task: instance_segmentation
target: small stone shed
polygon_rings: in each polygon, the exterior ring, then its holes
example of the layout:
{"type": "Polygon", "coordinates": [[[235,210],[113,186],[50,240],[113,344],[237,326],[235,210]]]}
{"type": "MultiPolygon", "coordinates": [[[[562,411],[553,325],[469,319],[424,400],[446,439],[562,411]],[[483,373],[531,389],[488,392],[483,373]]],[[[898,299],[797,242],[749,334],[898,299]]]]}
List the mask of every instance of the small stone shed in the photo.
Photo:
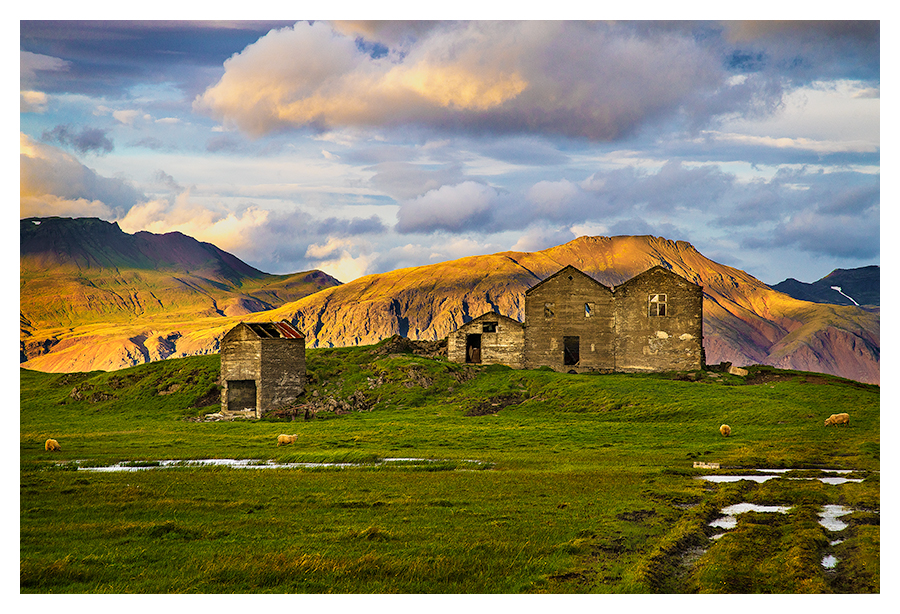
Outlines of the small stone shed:
{"type": "MultiPolygon", "coordinates": [[[[525,292],[525,320],[523,324],[501,315],[492,313],[481,315],[448,336],[448,359],[459,362],[501,363],[516,368],[537,368],[545,365],[562,372],[632,372],[682,370],[696,370],[703,367],[703,288],[662,266],[655,266],[613,288],[603,285],[573,266],[567,266],[525,292]],[[509,334],[502,338],[502,351],[487,350],[484,332],[480,340],[481,355],[468,349],[476,346],[476,341],[467,341],[485,322],[512,322],[522,327],[522,337],[509,334]],[[521,355],[516,347],[521,342],[521,355]]],[[[499,337],[486,343],[499,344],[499,337]]]]}
{"type": "Polygon", "coordinates": [[[447,349],[449,360],[462,363],[489,364],[502,364],[517,368],[524,368],[524,325],[516,320],[493,312],[488,312],[467,323],[449,335],[447,341],[447,349]]]}
{"type": "Polygon", "coordinates": [[[220,345],[222,398],[222,411],[234,412],[252,410],[258,419],[267,411],[290,405],[304,390],[306,381],[305,336],[288,322],[284,320],[278,322],[241,322],[225,334],[220,345]]]}

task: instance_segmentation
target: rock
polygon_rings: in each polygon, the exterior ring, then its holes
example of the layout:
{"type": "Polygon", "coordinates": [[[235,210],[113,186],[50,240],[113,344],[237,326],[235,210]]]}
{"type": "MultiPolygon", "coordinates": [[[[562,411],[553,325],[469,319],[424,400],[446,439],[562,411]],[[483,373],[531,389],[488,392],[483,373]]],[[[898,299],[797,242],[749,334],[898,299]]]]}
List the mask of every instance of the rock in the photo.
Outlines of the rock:
{"type": "Polygon", "coordinates": [[[728,373],[734,375],[744,377],[748,375],[748,370],[738,367],[731,365],[728,370],[728,373]]]}

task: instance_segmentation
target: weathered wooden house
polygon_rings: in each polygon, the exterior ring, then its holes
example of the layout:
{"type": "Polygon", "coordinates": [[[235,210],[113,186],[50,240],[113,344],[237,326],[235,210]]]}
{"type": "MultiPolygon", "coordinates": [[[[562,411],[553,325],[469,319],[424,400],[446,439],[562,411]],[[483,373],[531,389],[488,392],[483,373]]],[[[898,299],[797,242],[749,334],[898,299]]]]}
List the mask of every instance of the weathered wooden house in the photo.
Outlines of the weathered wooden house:
{"type": "Polygon", "coordinates": [[[526,291],[524,324],[497,314],[485,314],[466,324],[448,337],[448,359],[459,362],[501,363],[517,368],[535,368],[547,366],[561,372],[633,372],[701,369],[703,365],[702,330],[703,288],[661,266],[656,266],[613,288],[603,285],[573,266],[567,266],[526,291]],[[502,345],[502,351],[486,350],[485,332],[475,338],[482,326],[494,321],[500,323],[508,321],[522,326],[522,335],[491,338],[486,343],[502,345]],[[515,348],[521,337],[521,355],[515,348]]]}
{"type": "Polygon", "coordinates": [[[305,336],[287,321],[276,322],[240,323],[225,334],[220,345],[222,398],[222,410],[232,412],[251,410],[258,419],[267,411],[290,405],[304,390],[306,381],[305,336]]]}
{"type": "Polygon", "coordinates": [[[524,325],[516,320],[493,312],[488,312],[470,321],[449,335],[447,341],[449,360],[462,363],[489,364],[502,364],[517,368],[524,368],[524,325]]]}

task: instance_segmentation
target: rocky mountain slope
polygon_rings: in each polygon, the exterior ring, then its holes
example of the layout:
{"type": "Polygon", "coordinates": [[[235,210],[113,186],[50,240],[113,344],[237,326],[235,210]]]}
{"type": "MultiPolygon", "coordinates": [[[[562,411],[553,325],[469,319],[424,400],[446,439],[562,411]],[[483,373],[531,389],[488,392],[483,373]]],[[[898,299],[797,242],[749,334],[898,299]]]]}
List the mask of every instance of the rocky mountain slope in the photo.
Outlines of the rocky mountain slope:
{"type": "Polygon", "coordinates": [[[59,371],[118,368],[148,359],[128,346],[135,337],[164,348],[160,354],[179,356],[217,351],[219,337],[238,321],[290,320],[305,333],[308,347],[339,346],[373,343],[395,334],[422,340],[440,339],[467,321],[489,310],[522,320],[525,291],[564,266],[573,265],[606,285],[614,286],[655,265],[662,265],[704,287],[704,343],[708,363],[760,364],[828,373],[871,383],[879,382],[880,329],[879,314],[855,307],[801,301],[774,290],[743,271],[711,261],[687,243],[652,237],[615,237],[582,237],[566,244],[538,252],[503,252],[372,275],[325,289],[267,311],[237,317],[194,319],[180,323],[161,324],[154,317],[132,323],[127,330],[113,331],[83,327],[66,332],[46,354],[29,359],[23,366],[46,371],[59,371]],[[95,350],[85,352],[88,337],[95,350]]]}
{"type": "Polygon", "coordinates": [[[331,346],[373,343],[394,333],[417,339],[439,339],[470,319],[490,310],[521,320],[524,312],[524,291],[569,263],[606,285],[615,286],[653,266],[662,265],[704,287],[704,345],[708,363],[760,364],[828,373],[870,383],[879,382],[880,326],[878,314],[854,307],[805,302],[776,291],[745,272],[709,260],[689,244],[653,237],[614,237],[582,237],[563,245],[534,253],[506,252],[469,258],[364,277],[347,284],[320,292],[265,314],[272,318],[286,318],[296,323],[307,336],[309,346],[331,346]]]}
{"type": "MultiPolygon", "coordinates": [[[[98,331],[114,327],[123,332],[138,323],[140,330],[130,337],[137,357],[165,356],[177,338],[176,331],[168,331],[154,349],[146,347],[140,337],[153,337],[144,329],[149,321],[160,327],[164,323],[207,318],[220,319],[271,309],[340,283],[319,270],[287,275],[271,275],[258,270],[211,244],[201,242],[177,232],[160,235],[147,232],[125,233],[115,224],[92,218],[28,218],[20,221],[20,349],[23,360],[31,360],[54,350],[59,351],[72,344],[72,331],[90,327],[98,331]]],[[[73,343],[87,354],[103,352],[104,348],[85,349],[85,342],[81,339],[73,343]]]]}
{"type": "Polygon", "coordinates": [[[880,307],[880,266],[873,265],[852,269],[836,269],[822,279],[812,283],[806,283],[790,278],[771,287],[800,300],[841,305],[857,305],[867,307],[880,307]]]}

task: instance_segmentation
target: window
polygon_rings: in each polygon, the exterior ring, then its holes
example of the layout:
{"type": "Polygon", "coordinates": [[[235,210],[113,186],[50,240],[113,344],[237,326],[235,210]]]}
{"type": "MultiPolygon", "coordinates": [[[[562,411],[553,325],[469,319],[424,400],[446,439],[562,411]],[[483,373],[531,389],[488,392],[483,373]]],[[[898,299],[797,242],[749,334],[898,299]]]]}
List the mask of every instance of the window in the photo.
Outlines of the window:
{"type": "Polygon", "coordinates": [[[554,315],[554,303],[545,303],[544,308],[544,318],[552,318],[554,315]]]}
{"type": "Polygon", "coordinates": [[[497,332],[497,322],[484,322],[482,328],[482,333],[493,333],[497,332]]]}
{"type": "Polygon", "coordinates": [[[594,304],[592,303],[585,303],[584,305],[584,309],[585,313],[584,314],[586,318],[591,317],[593,313],[594,308],[594,304]]]}
{"type": "Polygon", "coordinates": [[[667,295],[663,294],[651,294],[649,298],[649,316],[667,316],[667,295]]]}

